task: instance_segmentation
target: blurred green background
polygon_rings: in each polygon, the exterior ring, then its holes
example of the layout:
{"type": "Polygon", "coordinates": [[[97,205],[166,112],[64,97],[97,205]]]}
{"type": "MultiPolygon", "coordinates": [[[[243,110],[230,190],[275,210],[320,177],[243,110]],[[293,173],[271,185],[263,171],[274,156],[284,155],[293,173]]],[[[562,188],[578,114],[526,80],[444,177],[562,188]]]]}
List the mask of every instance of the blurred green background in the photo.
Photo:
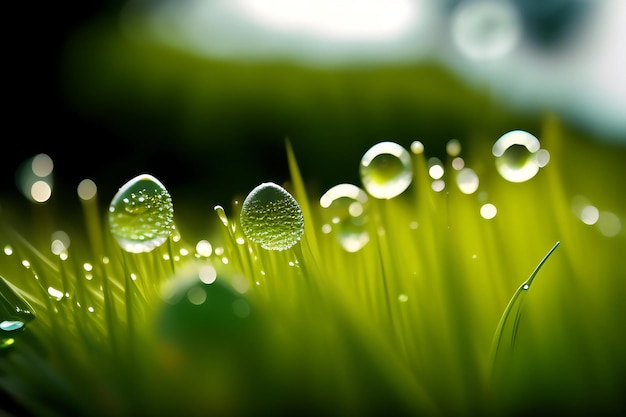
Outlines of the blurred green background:
{"type": "MultiPolygon", "coordinates": [[[[89,178],[98,183],[101,203],[105,207],[119,186],[139,173],[148,172],[160,179],[171,192],[182,229],[199,236],[209,230],[215,204],[227,207],[262,181],[288,181],[284,142],[287,137],[292,141],[303,175],[317,197],[337,182],[359,183],[358,162],[367,148],[381,140],[393,140],[407,147],[415,140],[424,142],[428,156],[445,156],[445,143],[452,138],[462,141],[465,155],[491,165],[490,145],[508,130],[523,129],[539,136],[542,117],[549,111],[561,115],[567,128],[568,181],[576,194],[586,181],[585,171],[600,169],[617,182],[599,187],[618,187],[624,172],[624,119],[620,120],[619,106],[598,92],[595,70],[577,71],[576,65],[612,54],[604,45],[611,36],[594,32],[598,22],[617,2],[559,1],[510,3],[517,19],[515,50],[485,60],[458,53],[462,45],[455,43],[454,23],[466,1],[423,1],[369,2],[369,13],[350,13],[357,3],[346,1],[341,8],[323,10],[316,18],[328,24],[319,29],[301,20],[315,9],[314,2],[189,1],[100,1],[37,5],[22,2],[11,5],[10,43],[6,53],[8,101],[4,147],[1,157],[2,205],[27,204],[14,185],[14,172],[24,159],[43,151],[55,161],[55,191],[48,205],[77,206],[75,188],[82,179],[89,178]],[[395,17],[406,33],[389,26],[378,25],[382,19],[395,17]],[[355,24],[373,15],[367,23],[372,33],[355,24]],[[590,109],[603,110],[604,118],[596,116],[590,109]],[[204,49],[198,49],[198,38],[207,42],[204,49]],[[271,8],[283,10],[283,14],[270,15],[271,8]],[[376,27],[386,39],[373,37],[376,27]]],[[[485,44],[512,35],[497,16],[483,20],[485,44]]],[[[613,91],[624,90],[616,82],[613,91]]]]}

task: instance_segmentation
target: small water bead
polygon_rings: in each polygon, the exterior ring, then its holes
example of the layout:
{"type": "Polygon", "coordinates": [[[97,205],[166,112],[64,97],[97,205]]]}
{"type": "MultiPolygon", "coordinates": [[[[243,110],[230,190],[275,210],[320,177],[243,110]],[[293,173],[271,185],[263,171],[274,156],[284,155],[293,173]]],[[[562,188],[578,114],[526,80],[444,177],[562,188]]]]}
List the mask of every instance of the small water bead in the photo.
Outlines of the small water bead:
{"type": "Polygon", "coordinates": [[[424,151],[424,146],[422,142],[420,141],[413,141],[410,146],[410,149],[413,154],[422,154],[424,151]]]}
{"type": "Polygon", "coordinates": [[[125,251],[134,253],[149,252],[163,244],[175,229],[173,218],[173,206],[170,194],[159,180],[148,174],[142,174],[132,179],[123,186],[119,190],[112,200],[109,209],[109,223],[111,232],[119,244],[125,251]]]}
{"type": "Polygon", "coordinates": [[[526,181],[532,178],[537,174],[539,167],[535,153],[540,150],[540,144],[538,139],[533,135],[525,131],[519,130],[515,130],[507,133],[500,137],[493,145],[492,152],[495,157],[496,168],[502,177],[508,181],[518,183],[526,181]]]}
{"type": "Polygon", "coordinates": [[[368,197],[365,191],[354,185],[345,183],[339,184],[329,189],[320,199],[320,204],[323,209],[323,213],[326,219],[329,220],[328,228],[328,232],[335,230],[337,238],[342,247],[349,252],[355,252],[359,250],[369,242],[369,235],[365,228],[368,218],[367,213],[368,201],[368,197]]]}
{"type": "Polygon", "coordinates": [[[294,197],[283,188],[273,182],[267,182],[259,185],[250,192],[243,202],[240,214],[240,223],[244,234],[250,241],[260,244],[262,248],[269,250],[285,250],[296,244],[304,233],[304,218],[300,207],[294,197]]]}
{"type": "Polygon", "coordinates": [[[365,190],[374,197],[380,199],[390,199],[396,197],[407,189],[411,183],[413,178],[412,164],[409,152],[403,147],[395,142],[385,141],[372,146],[363,156],[360,163],[360,177],[365,190]]]}

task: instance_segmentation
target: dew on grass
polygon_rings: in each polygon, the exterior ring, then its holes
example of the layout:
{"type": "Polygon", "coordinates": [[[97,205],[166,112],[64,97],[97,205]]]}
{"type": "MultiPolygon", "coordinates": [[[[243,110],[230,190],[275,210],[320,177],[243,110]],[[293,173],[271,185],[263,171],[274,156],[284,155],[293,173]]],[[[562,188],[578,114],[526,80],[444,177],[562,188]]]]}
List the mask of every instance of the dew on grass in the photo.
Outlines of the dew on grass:
{"type": "Polygon", "coordinates": [[[19,294],[19,290],[1,276],[0,277],[0,329],[7,331],[12,331],[23,328],[28,322],[34,319],[34,311],[25,299],[19,294]]]}
{"type": "Polygon", "coordinates": [[[132,179],[119,189],[111,202],[108,215],[110,230],[120,246],[126,251],[133,253],[150,252],[164,243],[175,228],[173,217],[173,207],[170,194],[159,180],[148,174],[142,174],[132,179]]]}
{"type": "Polygon", "coordinates": [[[395,142],[385,141],[372,146],[363,156],[360,162],[360,177],[365,190],[374,197],[380,199],[390,199],[396,197],[407,189],[411,183],[413,178],[412,164],[410,155],[406,149],[395,142]]]}
{"type": "Polygon", "coordinates": [[[369,241],[369,234],[365,228],[368,218],[367,214],[368,200],[367,192],[354,185],[345,183],[334,186],[321,196],[320,200],[320,204],[323,209],[323,213],[327,222],[324,226],[328,226],[328,234],[333,230],[341,246],[348,252],[356,252],[366,245],[369,241]]]}
{"type": "Polygon", "coordinates": [[[479,180],[478,176],[475,171],[470,168],[463,168],[458,172],[456,180],[458,186],[462,193],[467,194],[471,194],[475,192],[478,188],[479,184],[479,180]]]}
{"type": "Polygon", "coordinates": [[[294,197],[283,188],[273,182],[267,182],[259,185],[250,192],[243,202],[240,214],[240,222],[244,234],[250,241],[260,244],[262,248],[269,250],[277,250],[281,251],[290,248],[298,242],[304,232],[304,218],[300,207],[294,197]]]}
{"type": "Polygon", "coordinates": [[[538,172],[540,167],[536,155],[540,148],[539,140],[533,135],[525,131],[519,130],[514,130],[503,135],[493,144],[492,153],[495,157],[496,168],[502,177],[511,182],[519,183],[524,182],[534,177],[538,172]]]}

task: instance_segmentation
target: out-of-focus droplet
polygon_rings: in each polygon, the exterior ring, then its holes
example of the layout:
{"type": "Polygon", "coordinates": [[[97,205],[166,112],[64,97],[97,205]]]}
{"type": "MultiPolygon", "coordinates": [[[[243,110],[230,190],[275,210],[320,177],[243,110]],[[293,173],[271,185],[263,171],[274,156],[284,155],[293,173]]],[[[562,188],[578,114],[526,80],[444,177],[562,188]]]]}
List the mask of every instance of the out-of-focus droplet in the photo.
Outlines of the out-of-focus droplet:
{"type": "Polygon", "coordinates": [[[470,168],[462,168],[457,175],[457,184],[460,190],[465,194],[471,194],[475,192],[478,188],[479,184],[479,180],[478,176],[475,171],[470,168]]]}
{"type": "Polygon", "coordinates": [[[501,0],[474,0],[470,1],[462,1],[455,9],[451,17],[451,24],[452,38],[456,46],[463,55],[473,61],[494,60],[503,57],[515,48],[521,37],[521,23],[516,8],[509,1],[501,0]]]}
{"type": "Polygon", "coordinates": [[[492,152],[495,157],[496,168],[502,177],[508,181],[518,183],[526,181],[534,177],[540,169],[535,154],[540,148],[539,140],[533,135],[525,131],[519,130],[515,130],[507,133],[500,137],[493,145],[492,152]]]}
{"type": "Polygon", "coordinates": [[[338,184],[327,191],[320,199],[320,204],[323,209],[323,213],[328,225],[330,228],[329,232],[333,230],[341,246],[348,252],[356,252],[369,242],[369,234],[365,228],[368,218],[368,197],[365,191],[355,185],[349,184],[338,184]]]}
{"type": "Polygon", "coordinates": [[[53,189],[53,176],[54,164],[51,158],[46,154],[40,153],[24,161],[18,168],[16,174],[16,182],[19,189],[26,198],[33,202],[40,203],[45,203],[51,198],[53,189]]]}
{"type": "Polygon", "coordinates": [[[250,241],[260,244],[262,248],[270,250],[285,250],[296,244],[304,233],[304,218],[300,207],[294,197],[283,188],[273,182],[267,182],[259,185],[250,192],[243,202],[240,215],[240,223],[244,234],[250,241]]]}
{"type": "Polygon", "coordinates": [[[497,212],[497,210],[496,206],[490,203],[486,203],[481,206],[480,211],[480,215],[485,219],[492,219],[496,216],[497,212]]]}
{"type": "Polygon", "coordinates": [[[386,141],[372,146],[363,156],[360,163],[360,175],[362,183],[366,191],[375,198],[382,199],[390,199],[397,196],[406,190],[412,182],[413,176],[412,164],[410,155],[406,149],[397,143],[386,141]]]}
{"type": "Polygon", "coordinates": [[[161,245],[168,239],[175,227],[173,219],[173,206],[171,196],[162,183],[154,177],[148,174],[142,174],[132,179],[119,189],[111,202],[108,215],[110,230],[120,246],[126,251],[134,253],[149,252],[161,245]]]}

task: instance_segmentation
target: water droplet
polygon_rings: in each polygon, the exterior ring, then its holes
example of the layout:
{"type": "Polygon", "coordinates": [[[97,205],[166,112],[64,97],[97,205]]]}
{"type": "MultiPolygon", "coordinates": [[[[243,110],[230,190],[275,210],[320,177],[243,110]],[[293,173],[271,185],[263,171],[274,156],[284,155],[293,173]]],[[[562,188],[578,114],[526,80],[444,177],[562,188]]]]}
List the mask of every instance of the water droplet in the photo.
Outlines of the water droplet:
{"type": "Polygon", "coordinates": [[[407,302],[408,300],[408,296],[405,294],[401,294],[398,296],[398,300],[403,303],[407,302]]]}
{"type": "Polygon", "coordinates": [[[412,164],[410,155],[406,149],[397,143],[386,141],[372,146],[363,156],[360,163],[360,176],[364,187],[369,194],[376,198],[383,199],[390,199],[397,196],[406,190],[411,183],[413,178],[412,164]]]}
{"type": "Polygon", "coordinates": [[[173,207],[170,195],[161,182],[149,174],[143,174],[134,178],[121,187],[112,200],[109,209],[109,223],[111,232],[119,244],[125,251],[134,253],[149,252],[164,243],[175,228],[173,220],[173,207]]]}
{"type": "Polygon", "coordinates": [[[497,210],[496,206],[490,203],[485,203],[487,204],[482,205],[480,209],[480,215],[485,219],[492,219],[496,216],[497,212],[497,210]]]}
{"type": "Polygon", "coordinates": [[[6,331],[12,331],[20,329],[24,327],[25,323],[21,321],[3,320],[5,321],[0,322],[0,329],[6,331]]]}
{"type": "Polygon", "coordinates": [[[435,180],[443,178],[444,173],[444,169],[442,161],[436,157],[430,157],[427,162],[429,168],[428,171],[430,177],[435,180]]]}
{"type": "Polygon", "coordinates": [[[456,157],[460,154],[461,150],[461,142],[456,139],[452,139],[446,143],[446,151],[448,155],[452,157],[456,157]]]}
{"type": "Polygon", "coordinates": [[[475,171],[470,168],[464,168],[459,171],[457,178],[457,184],[460,190],[465,194],[471,194],[475,192],[478,188],[479,184],[479,179],[475,171]]]}
{"type": "Polygon", "coordinates": [[[472,60],[491,60],[501,58],[512,50],[518,43],[521,37],[521,23],[514,6],[507,1],[497,0],[462,1],[455,9],[451,18],[452,37],[456,46],[464,56],[472,60]]]}
{"type": "Polygon", "coordinates": [[[539,140],[535,136],[525,131],[519,130],[515,130],[507,133],[500,137],[493,145],[492,152],[495,157],[496,167],[501,176],[509,181],[518,183],[526,181],[532,178],[537,174],[539,167],[535,154],[540,148],[539,140]]]}
{"type": "Polygon", "coordinates": [[[294,197],[283,188],[271,182],[267,182],[259,185],[250,192],[243,202],[240,217],[240,221],[243,232],[250,241],[260,244],[262,248],[269,250],[285,250],[296,244],[300,239],[304,231],[304,219],[301,209],[294,197]]]}
{"type": "Polygon", "coordinates": [[[26,323],[34,319],[34,311],[25,299],[19,294],[19,290],[1,276],[0,277],[0,329],[7,331],[11,331],[25,327],[26,323]]]}
{"type": "Polygon", "coordinates": [[[327,191],[320,199],[320,204],[323,209],[323,213],[328,222],[329,232],[333,230],[341,246],[348,252],[355,252],[359,250],[369,242],[369,233],[364,229],[368,219],[367,215],[368,197],[364,190],[352,184],[338,184],[327,191]]]}

